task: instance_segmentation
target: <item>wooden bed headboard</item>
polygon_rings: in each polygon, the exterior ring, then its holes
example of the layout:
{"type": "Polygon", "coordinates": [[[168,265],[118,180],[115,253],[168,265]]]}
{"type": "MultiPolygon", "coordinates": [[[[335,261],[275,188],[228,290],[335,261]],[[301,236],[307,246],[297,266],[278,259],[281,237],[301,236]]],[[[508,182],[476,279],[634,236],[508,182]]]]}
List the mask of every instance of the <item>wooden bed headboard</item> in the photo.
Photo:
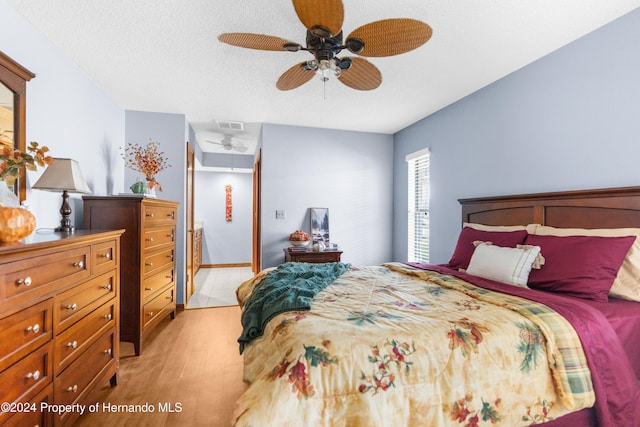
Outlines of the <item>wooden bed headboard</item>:
{"type": "Polygon", "coordinates": [[[459,199],[462,209],[462,221],[493,225],[515,225],[538,224],[566,228],[622,228],[629,227],[640,228],[640,187],[621,187],[604,189],[557,192],[504,196],[459,199]]]}

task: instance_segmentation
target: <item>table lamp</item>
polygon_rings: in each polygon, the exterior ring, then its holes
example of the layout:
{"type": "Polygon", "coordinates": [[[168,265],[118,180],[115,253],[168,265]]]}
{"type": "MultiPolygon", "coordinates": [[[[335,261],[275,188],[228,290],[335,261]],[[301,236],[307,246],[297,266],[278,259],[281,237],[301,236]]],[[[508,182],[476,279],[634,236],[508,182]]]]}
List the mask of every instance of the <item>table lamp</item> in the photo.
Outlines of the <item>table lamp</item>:
{"type": "Polygon", "coordinates": [[[69,192],[80,193],[89,193],[91,192],[82,174],[78,163],[76,160],[65,158],[54,158],[54,162],[46,168],[42,175],[31,188],[52,191],[62,191],[62,204],[60,211],[62,218],[60,227],[55,228],[55,231],[68,232],[72,233],[75,229],[71,222],[70,218],[72,211],[69,201],[69,192]]]}

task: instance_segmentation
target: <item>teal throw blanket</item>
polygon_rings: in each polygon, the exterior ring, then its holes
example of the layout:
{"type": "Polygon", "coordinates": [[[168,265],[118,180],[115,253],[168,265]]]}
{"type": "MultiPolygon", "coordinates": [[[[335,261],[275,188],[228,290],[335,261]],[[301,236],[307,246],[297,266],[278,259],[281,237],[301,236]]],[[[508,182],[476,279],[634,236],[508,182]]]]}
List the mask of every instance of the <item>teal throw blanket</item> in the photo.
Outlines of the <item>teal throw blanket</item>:
{"type": "Polygon", "coordinates": [[[338,262],[318,264],[290,262],[282,264],[276,269],[268,273],[256,287],[246,302],[240,319],[243,327],[242,335],[238,339],[240,346],[240,354],[242,354],[245,345],[255,338],[262,335],[267,324],[273,317],[284,312],[309,310],[313,297],[350,268],[350,264],[338,262]]]}

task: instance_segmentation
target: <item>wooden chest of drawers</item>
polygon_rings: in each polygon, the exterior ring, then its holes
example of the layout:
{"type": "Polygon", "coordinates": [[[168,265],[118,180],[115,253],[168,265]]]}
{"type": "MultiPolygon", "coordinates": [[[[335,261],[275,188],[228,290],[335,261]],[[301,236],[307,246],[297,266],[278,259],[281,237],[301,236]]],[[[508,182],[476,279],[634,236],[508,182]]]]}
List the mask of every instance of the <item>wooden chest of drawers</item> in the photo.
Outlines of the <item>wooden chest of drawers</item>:
{"type": "Polygon", "coordinates": [[[0,244],[0,402],[10,403],[8,410],[0,411],[0,425],[70,425],[80,416],[79,412],[56,413],[52,411],[41,411],[41,402],[52,404],[90,404],[105,382],[116,385],[118,378],[119,337],[119,263],[121,230],[106,232],[92,232],[80,230],[72,234],[61,233],[33,234],[20,243],[0,244]]]}
{"type": "Polygon", "coordinates": [[[96,230],[115,229],[126,229],[121,240],[121,265],[120,340],[134,343],[135,354],[140,355],[144,338],[167,314],[175,318],[176,276],[175,268],[177,211],[178,203],[132,195],[133,196],[112,196],[106,197],[84,196],[84,228],[96,230]]]}

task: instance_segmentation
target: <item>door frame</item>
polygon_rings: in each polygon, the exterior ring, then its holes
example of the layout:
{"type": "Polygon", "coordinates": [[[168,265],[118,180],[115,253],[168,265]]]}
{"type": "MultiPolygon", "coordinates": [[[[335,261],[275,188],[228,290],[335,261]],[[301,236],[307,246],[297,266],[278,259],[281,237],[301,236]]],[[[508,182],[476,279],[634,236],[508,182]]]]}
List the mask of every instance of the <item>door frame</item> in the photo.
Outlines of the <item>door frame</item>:
{"type": "Polygon", "coordinates": [[[188,301],[190,297],[194,292],[194,279],[195,281],[194,262],[194,206],[195,194],[194,196],[195,178],[194,151],[189,142],[187,140],[186,147],[186,231],[186,269],[185,300],[184,298],[185,305],[188,309],[188,301]]]}
{"type": "Polygon", "coordinates": [[[261,149],[259,149],[256,155],[253,171],[253,208],[252,245],[252,270],[254,274],[258,274],[261,269],[261,186],[261,149]]]}

